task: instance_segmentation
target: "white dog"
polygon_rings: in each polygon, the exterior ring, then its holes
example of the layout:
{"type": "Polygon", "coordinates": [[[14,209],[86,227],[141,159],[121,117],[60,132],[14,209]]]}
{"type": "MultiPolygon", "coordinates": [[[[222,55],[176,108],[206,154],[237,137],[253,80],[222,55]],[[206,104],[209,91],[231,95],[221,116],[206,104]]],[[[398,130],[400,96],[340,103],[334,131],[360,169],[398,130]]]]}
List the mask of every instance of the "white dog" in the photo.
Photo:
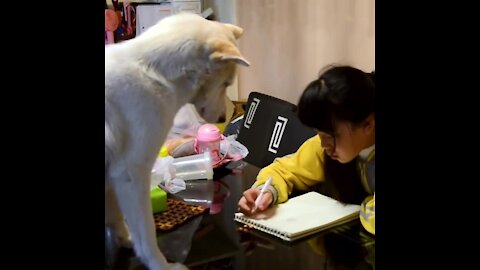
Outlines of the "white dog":
{"type": "Polygon", "coordinates": [[[225,97],[226,87],[231,84],[238,64],[249,66],[248,61],[244,59],[236,46],[236,39],[242,35],[243,29],[237,26],[207,20],[195,14],[185,13],[167,17],[136,38],[116,44],[106,46],[105,51],[105,206],[105,223],[112,227],[121,245],[129,245],[131,240],[136,254],[150,270],[169,269],[173,266],[183,268],[180,264],[169,265],[158,247],[150,200],[150,174],[159,149],[166,137],[177,111],[186,103],[192,103],[203,118],[209,122],[216,122],[225,110],[225,97]]]}

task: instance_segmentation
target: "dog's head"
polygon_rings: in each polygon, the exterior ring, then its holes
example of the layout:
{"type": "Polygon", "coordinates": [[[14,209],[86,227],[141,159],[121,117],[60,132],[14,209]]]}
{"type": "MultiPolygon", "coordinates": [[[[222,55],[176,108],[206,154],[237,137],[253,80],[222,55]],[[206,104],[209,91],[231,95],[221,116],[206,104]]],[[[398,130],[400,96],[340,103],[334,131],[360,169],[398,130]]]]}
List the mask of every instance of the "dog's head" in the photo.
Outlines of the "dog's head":
{"type": "Polygon", "coordinates": [[[243,29],[234,25],[207,20],[195,14],[187,13],[183,13],[166,17],[137,38],[146,41],[144,47],[149,47],[144,59],[150,67],[172,82],[180,82],[187,85],[188,91],[184,96],[188,98],[186,102],[192,103],[196,108],[199,114],[208,122],[222,121],[225,113],[225,102],[226,88],[234,82],[236,71],[236,64],[250,66],[249,62],[243,57],[236,45],[236,40],[243,34],[243,29]]]}
{"type": "Polygon", "coordinates": [[[236,70],[236,65],[233,61],[225,60],[221,63],[217,63],[213,65],[212,69],[209,70],[209,74],[201,81],[199,89],[190,101],[195,107],[198,112],[202,117],[206,121],[210,123],[221,122],[225,122],[226,105],[225,107],[226,93],[226,89],[233,83],[236,70]]]}

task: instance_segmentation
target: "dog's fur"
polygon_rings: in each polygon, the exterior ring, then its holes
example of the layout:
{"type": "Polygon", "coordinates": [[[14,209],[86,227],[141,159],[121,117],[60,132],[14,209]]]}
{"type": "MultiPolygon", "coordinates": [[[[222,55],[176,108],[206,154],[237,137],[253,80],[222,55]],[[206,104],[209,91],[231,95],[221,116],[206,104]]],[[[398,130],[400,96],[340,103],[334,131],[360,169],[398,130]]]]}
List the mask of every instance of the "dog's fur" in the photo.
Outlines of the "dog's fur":
{"type": "MultiPolygon", "coordinates": [[[[240,53],[235,43],[244,30],[237,26],[207,20],[195,14],[183,13],[165,18],[136,38],[116,44],[106,46],[105,53],[105,221],[114,231],[118,241],[123,245],[129,245],[131,240],[136,254],[150,270],[168,269],[172,267],[158,248],[150,199],[150,173],[160,147],[166,138],[176,113],[185,103],[193,103],[200,115],[208,122],[216,122],[225,110],[225,89],[232,82],[237,64],[250,65],[240,53]]],[[[184,267],[177,263],[175,267],[184,267]]]]}

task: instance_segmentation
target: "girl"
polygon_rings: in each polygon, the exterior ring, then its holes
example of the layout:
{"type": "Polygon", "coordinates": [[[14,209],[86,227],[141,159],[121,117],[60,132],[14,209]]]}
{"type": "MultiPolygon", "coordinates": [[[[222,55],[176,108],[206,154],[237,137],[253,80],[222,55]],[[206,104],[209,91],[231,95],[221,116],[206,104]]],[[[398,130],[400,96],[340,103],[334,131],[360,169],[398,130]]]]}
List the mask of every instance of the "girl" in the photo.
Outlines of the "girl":
{"type": "Polygon", "coordinates": [[[304,124],[317,130],[318,135],[309,139],[294,153],[281,158],[277,158],[272,164],[262,169],[258,175],[257,180],[250,189],[246,190],[238,203],[239,210],[248,216],[253,214],[255,201],[267,179],[272,176],[272,184],[264,196],[255,212],[262,212],[272,205],[288,201],[288,195],[294,190],[307,191],[313,189],[316,185],[323,183],[329,195],[338,200],[347,203],[361,204],[360,220],[363,226],[368,232],[375,234],[375,110],[375,85],[374,72],[368,74],[358,69],[348,66],[327,67],[321,76],[309,84],[304,91],[298,103],[298,117],[304,124]]]}

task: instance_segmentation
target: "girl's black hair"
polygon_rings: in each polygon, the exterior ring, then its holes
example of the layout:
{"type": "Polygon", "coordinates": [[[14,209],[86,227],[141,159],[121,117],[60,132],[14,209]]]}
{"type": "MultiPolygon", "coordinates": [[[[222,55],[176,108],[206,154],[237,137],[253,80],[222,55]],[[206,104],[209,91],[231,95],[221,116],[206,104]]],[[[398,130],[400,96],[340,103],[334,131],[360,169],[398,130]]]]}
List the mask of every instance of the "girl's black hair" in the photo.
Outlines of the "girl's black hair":
{"type": "MultiPolygon", "coordinates": [[[[309,83],[299,100],[297,113],[300,120],[303,124],[329,134],[334,137],[333,121],[348,121],[354,125],[359,124],[363,121],[371,114],[375,112],[375,72],[367,73],[350,66],[329,66],[317,79],[309,83]]],[[[367,194],[366,194],[360,180],[356,159],[344,164],[332,159],[327,155],[325,155],[325,168],[326,186],[329,194],[335,198],[346,203],[361,203],[367,194]]]]}

